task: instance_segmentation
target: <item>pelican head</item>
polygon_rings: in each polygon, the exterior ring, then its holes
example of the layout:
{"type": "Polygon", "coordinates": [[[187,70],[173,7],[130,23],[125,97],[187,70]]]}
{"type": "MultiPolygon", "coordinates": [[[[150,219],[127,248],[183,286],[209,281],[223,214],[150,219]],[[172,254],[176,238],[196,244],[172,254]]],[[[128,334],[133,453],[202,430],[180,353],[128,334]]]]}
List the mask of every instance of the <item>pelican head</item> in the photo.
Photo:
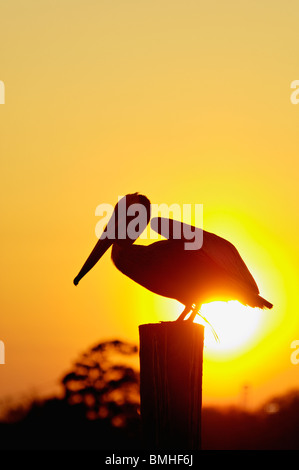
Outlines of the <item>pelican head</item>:
{"type": "Polygon", "coordinates": [[[149,223],[151,214],[151,205],[149,200],[147,197],[136,192],[132,194],[128,194],[119,200],[114,209],[113,213],[102,234],[83,266],[79,273],[73,281],[76,286],[82,278],[98,261],[113,243],[122,245],[125,244],[132,244],[141,234],[149,223]]]}
{"type": "Polygon", "coordinates": [[[145,196],[138,193],[129,194],[120,199],[116,205],[110,220],[104,230],[103,235],[104,237],[108,237],[114,243],[133,243],[141,234],[149,223],[151,212],[151,207],[149,199],[145,196]]]}

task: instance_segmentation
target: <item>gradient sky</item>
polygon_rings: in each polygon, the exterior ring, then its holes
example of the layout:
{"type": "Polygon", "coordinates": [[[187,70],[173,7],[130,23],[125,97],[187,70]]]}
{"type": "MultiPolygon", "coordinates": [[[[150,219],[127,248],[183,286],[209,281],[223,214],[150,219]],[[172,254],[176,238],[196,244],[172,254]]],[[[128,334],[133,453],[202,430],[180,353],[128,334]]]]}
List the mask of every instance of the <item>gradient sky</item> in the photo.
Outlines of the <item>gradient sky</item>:
{"type": "MultiPolygon", "coordinates": [[[[137,191],[147,195],[154,204],[192,203],[203,204],[203,227],[228,239],[236,245],[258,284],[262,295],[274,304],[272,311],[259,311],[259,326],[246,344],[229,355],[205,351],[203,402],[216,404],[241,403],[243,385],[249,385],[248,399],[251,406],[256,406],[271,396],[299,386],[299,367],[290,362],[291,342],[299,339],[298,289],[299,235],[298,134],[299,106],[291,103],[291,82],[299,78],[298,46],[299,42],[299,5],[297,0],[234,1],[164,0],[42,0],[0,0],[0,79],[5,83],[6,103],[0,106],[1,204],[1,304],[0,339],[5,342],[6,364],[0,366],[0,399],[50,391],[80,353],[101,340],[116,338],[138,342],[139,323],[175,319],[181,308],[177,302],[159,297],[136,285],[116,270],[107,254],[76,289],[71,282],[95,243],[96,207],[102,203],[116,204],[118,196],[137,191]]],[[[239,335],[237,323],[229,325],[235,338],[239,335]]],[[[257,315],[256,311],[248,309],[247,314],[257,315]]]]}

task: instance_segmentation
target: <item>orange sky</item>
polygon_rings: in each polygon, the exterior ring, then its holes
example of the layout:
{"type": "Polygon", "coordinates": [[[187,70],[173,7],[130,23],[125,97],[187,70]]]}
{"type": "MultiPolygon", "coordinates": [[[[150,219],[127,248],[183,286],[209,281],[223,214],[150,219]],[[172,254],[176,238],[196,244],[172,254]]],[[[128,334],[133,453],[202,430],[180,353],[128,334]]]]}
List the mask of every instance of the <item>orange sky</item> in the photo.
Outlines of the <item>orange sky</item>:
{"type": "MultiPolygon", "coordinates": [[[[113,338],[138,341],[138,324],[176,318],[180,309],[176,302],[158,297],[136,285],[116,270],[107,254],[76,289],[71,282],[95,243],[96,207],[102,203],[116,204],[118,196],[137,191],[147,195],[154,204],[191,203],[203,204],[204,228],[227,238],[236,245],[257,282],[262,295],[274,304],[272,311],[252,312],[258,326],[245,344],[224,355],[205,347],[203,399],[205,403],[242,403],[242,386],[249,385],[248,403],[253,407],[272,395],[298,386],[299,367],[290,363],[291,341],[299,340],[297,303],[299,250],[298,195],[298,140],[299,106],[291,103],[291,82],[299,78],[298,50],[299,38],[298,22],[299,6],[296,0],[256,2],[223,1],[201,2],[196,0],[122,1],[61,0],[57,1],[11,0],[0,5],[0,78],[5,84],[5,105],[0,105],[1,205],[1,304],[0,339],[5,342],[6,364],[0,366],[0,399],[10,396],[19,397],[31,391],[44,392],[52,389],[80,352],[101,340],[113,338]]],[[[240,335],[240,327],[231,321],[232,342],[240,335]]]]}

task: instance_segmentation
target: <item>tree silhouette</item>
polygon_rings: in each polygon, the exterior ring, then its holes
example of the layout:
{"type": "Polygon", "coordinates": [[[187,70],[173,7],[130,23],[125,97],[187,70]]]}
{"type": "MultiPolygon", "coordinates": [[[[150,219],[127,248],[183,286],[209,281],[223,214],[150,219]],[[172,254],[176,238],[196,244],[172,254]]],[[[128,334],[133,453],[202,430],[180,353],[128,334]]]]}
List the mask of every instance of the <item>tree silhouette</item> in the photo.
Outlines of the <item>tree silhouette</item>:
{"type": "Polygon", "coordinates": [[[5,422],[0,422],[0,449],[107,449],[138,448],[141,444],[139,405],[139,382],[137,346],[120,340],[102,342],[84,352],[80,356],[71,369],[61,380],[64,393],[62,398],[54,397],[44,400],[33,400],[26,413],[22,408],[18,420],[17,411],[12,416],[10,411],[5,422]],[[13,422],[8,418],[13,417],[13,422]]]}
{"type": "Polygon", "coordinates": [[[130,427],[137,419],[139,422],[139,374],[136,369],[128,364],[130,358],[132,362],[137,359],[137,346],[117,340],[100,343],[81,355],[74,365],[73,369],[63,377],[62,382],[64,389],[64,397],[69,405],[83,405],[88,419],[93,420],[100,419],[108,422],[115,427],[130,427]]]}

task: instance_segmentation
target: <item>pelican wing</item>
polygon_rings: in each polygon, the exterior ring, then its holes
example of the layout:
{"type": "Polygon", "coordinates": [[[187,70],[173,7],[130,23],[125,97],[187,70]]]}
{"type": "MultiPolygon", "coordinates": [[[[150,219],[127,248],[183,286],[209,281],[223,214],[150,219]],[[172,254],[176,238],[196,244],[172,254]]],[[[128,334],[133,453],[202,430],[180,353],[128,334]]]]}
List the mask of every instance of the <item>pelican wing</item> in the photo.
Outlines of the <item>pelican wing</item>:
{"type": "Polygon", "coordinates": [[[255,281],[238,251],[233,244],[223,238],[199,228],[171,219],[156,217],[151,220],[151,228],[164,237],[169,239],[180,238],[190,243],[192,233],[194,234],[193,239],[202,240],[199,249],[203,250],[207,256],[208,256],[231,276],[239,281],[240,281],[252,291],[258,294],[259,290],[255,281]]]}

